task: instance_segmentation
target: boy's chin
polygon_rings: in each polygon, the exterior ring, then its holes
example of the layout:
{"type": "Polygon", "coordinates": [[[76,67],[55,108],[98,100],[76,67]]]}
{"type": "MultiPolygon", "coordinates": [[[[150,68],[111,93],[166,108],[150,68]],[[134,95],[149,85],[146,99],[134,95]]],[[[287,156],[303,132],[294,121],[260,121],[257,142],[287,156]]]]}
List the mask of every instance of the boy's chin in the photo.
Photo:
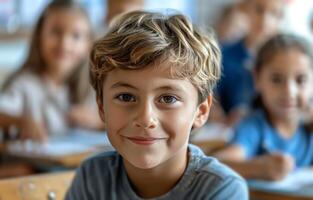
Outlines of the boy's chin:
{"type": "Polygon", "coordinates": [[[127,159],[128,163],[132,165],[134,167],[139,169],[146,170],[152,169],[156,167],[162,163],[162,161],[161,160],[145,158],[135,158],[133,159],[127,159]]]}

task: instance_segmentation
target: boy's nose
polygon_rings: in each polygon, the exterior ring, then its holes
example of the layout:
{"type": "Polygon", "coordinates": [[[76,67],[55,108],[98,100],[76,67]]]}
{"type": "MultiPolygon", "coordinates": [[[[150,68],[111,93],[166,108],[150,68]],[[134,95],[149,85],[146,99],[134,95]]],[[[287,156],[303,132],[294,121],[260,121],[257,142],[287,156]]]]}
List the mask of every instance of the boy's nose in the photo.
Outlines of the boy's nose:
{"type": "Polygon", "coordinates": [[[140,106],[139,107],[133,121],[133,125],[138,128],[151,129],[155,128],[157,125],[157,121],[155,117],[155,113],[153,107],[153,105],[151,105],[148,103],[145,104],[140,106]]]}

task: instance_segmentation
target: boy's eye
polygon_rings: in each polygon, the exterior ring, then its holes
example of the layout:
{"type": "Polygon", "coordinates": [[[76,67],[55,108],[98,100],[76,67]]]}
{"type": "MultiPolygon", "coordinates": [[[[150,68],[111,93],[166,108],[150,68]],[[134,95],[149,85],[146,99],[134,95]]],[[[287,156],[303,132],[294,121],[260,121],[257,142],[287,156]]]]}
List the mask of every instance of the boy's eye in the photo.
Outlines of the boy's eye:
{"type": "Polygon", "coordinates": [[[168,96],[163,96],[160,98],[160,102],[163,103],[168,104],[172,104],[176,102],[177,100],[178,99],[174,96],[166,95],[168,96]]]}
{"type": "Polygon", "coordinates": [[[135,102],[136,100],[134,95],[126,93],[122,94],[120,94],[115,97],[117,99],[124,102],[135,102]]]}

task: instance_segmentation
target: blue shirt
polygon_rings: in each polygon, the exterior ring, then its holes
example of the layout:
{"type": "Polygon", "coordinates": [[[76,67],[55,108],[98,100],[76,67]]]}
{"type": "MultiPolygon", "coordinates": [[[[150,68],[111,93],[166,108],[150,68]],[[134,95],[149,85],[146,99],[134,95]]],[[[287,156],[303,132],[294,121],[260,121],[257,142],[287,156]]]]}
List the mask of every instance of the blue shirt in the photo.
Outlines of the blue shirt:
{"type": "Polygon", "coordinates": [[[244,106],[249,108],[252,100],[255,95],[255,90],[253,84],[252,71],[251,73],[254,58],[245,46],[244,39],[239,41],[222,48],[222,54],[223,74],[217,86],[217,92],[220,98],[221,107],[222,106],[226,113],[230,112],[232,109],[244,106]]]}
{"type": "MultiPolygon", "coordinates": [[[[199,199],[224,200],[226,199],[231,200],[248,200],[248,193],[245,181],[233,171],[213,158],[205,156],[199,148],[189,144],[189,159],[187,168],[184,173],[182,178],[178,182],[171,191],[159,197],[152,199],[166,199],[170,200],[175,199],[191,199],[195,200],[199,199]]],[[[122,200],[127,199],[138,200],[142,199],[134,191],[127,177],[122,158],[117,152],[106,152],[85,161],[78,170],[71,186],[66,196],[65,200],[122,200]]]]}
{"type": "Polygon", "coordinates": [[[313,164],[313,133],[308,133],[301,124],[291,138],[283,138],[277,131],[268,121],[265,116],[264,112],[260,110],[256,110],[256,111],[246,118],[240,122],[236,128],[235,127],[234,137],[231,141],[232,144],[236,144],[241,146],[244,148],[247,158],[249,159],[256,156],[272,152],[281,152],[286,153],[290,155],[295,159],[295,163],[297,167],[301,167],[308,166],[313,164]]]}

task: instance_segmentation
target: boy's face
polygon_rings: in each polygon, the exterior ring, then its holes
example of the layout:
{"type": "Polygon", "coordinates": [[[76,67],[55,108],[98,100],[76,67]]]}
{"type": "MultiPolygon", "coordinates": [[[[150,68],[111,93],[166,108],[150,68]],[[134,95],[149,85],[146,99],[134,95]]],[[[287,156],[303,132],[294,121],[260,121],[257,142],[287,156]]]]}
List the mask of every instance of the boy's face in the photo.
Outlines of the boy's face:
{"type": "Polygon", "coordinates": [[[144,69],[136,70],[123,70],[117,69],[108,73],[103,87],[103,100],[98,100],[99,110],[100,114],[106,125],[108,136],[112,144],[123,157],[127,161],[134,166],[141,169],[149,169],[157,166],[179,155],[186,156],[186,152],[190,131],[192,127],[200,127],[205,123],[208,116],[211,101],[211,97],[199,105],[198,102],[198,94],[197,90],[187,79],[181,80],[171,78],[169,74],[169,68],[163,66],[159,67],[148,67],[144,69]]]}

